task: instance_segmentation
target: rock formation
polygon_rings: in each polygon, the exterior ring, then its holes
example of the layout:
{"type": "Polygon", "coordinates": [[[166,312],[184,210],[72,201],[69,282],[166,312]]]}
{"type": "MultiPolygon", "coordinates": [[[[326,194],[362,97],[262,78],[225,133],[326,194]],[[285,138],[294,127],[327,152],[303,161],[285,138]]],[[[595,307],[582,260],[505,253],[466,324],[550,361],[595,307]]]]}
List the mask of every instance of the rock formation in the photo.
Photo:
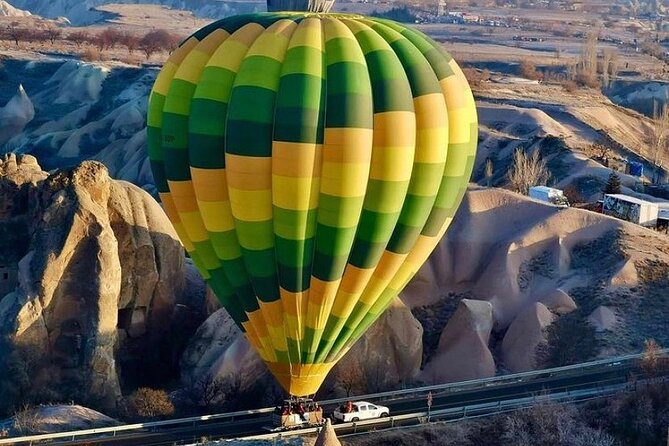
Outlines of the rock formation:
{"type": "Polygon", "coordinates": [[[321,429],[313,446],[341,446],[341,444],[337,437],[334,429],[329,419],[326,419],[325,423],[321,429]]]}
{"type": "MultiPolygon", "coordinates": [[[[186,328],[175,323],[179,302],[187,301],[186,277],[183,250],[171,225],[157,202],[141,189],[128,183],[110,180],[105,166],[97,162],[85,162],[75,168],[58,171],[46,177],[32,157],[16,157],[9,155],[1,163],[2,184],[12,184],[22,192],[6,193],[7,186],[3,187],[4,214],[0,220],[0,227],[17,226],[22,230],[12,236],[6,232],[5,242],[12,243],[9,268],[16,271],[15,288],[0,300],[0,332],[10,340],[10,345],[30,354],[25,360],[31,370],[31,389],[53,389],[64,398],[84,398],[101,407],[113,406],[121,393],[119,374],[128,383],[137,385],[141,369],[145,381],[158,380],[173,368],[172,357],[183,342],[179,333],[186,328]]],[[[204,304],[200,302],[193,312],[200,313],[204,304]]]]}
{"type": "Polygon", "coordinates": [[[536,357],[538,348],[541,344],[546,342],[545,333],[545,329],[555,320],[555,316],[543,303],[535,303],[520,313],[514,320],[509,327],[503,339],[501,351],[502,356],[502,360],[507,369],[512,372],[520,372],[534,370],[537,365],[536,357]]]}
{"type": "Polygon", "coordinates": [[[492,306],[489,302],[463,299],[441,334],[437,350],[433,356],[426,365],[421,376],[422,380],[428,383],[437,383],[457,381],[495,376],[495,365],[493,357],[489,349],[488,344],[493,325],[493,317],[492,306]]]}
{"type": "Polygon", "coordinates": [[[560,289],[555,289],[542,297],[539,301],[543,304],[553,313],[561,315],[567,314],[577,309],[577,305],[569,295],[564,291],[560,289]]]}

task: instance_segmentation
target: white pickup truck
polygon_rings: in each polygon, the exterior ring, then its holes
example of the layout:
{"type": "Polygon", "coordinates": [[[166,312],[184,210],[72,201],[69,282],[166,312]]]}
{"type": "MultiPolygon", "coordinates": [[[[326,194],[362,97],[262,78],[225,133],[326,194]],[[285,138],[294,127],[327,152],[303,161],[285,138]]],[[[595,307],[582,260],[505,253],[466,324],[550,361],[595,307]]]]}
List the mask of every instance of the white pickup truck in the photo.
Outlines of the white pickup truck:
{"type": "Polygon", "coordinates": [[[347,411],[347,405],[341,406],[334,411],[333,414],[335,421],[342,422],[355,422],[368,419],[372,419],[384,417],[389,417],[389,408],[384,406],[376,405],[363,401],[356,402],[353,402],[347,411]]]}

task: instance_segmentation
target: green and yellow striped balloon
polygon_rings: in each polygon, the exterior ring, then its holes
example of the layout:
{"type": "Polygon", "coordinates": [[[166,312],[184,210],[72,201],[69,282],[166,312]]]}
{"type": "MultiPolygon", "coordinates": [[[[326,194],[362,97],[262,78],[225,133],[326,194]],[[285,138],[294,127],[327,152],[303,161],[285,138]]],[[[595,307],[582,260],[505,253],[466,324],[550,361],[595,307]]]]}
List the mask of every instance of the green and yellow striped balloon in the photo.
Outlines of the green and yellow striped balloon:
{"type": "Polygon", "coordinates": [[[156,80],[149,102],[148,136],[151,165],[164,207],[196,266],[286,391],[298,397],[315,393],[331,368],[388,306],[426,260],[446,230],[459,205],[471,173],[477,142],[477,117],[472,93],[459,67],[440,46],[421,33],[391,21],[346,14],[284,12],[251,14],[223,19],[196,32],[172,54],[156,80]]]}

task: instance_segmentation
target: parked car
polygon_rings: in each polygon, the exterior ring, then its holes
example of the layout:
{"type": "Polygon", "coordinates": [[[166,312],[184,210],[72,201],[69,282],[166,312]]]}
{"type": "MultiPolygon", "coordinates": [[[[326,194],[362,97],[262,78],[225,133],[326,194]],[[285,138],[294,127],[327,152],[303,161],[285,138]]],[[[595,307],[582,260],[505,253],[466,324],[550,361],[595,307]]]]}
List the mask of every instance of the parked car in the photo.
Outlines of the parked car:
{"type": "Polygon", "coordinates": [[[380,418],[389,416],[389,408],[384,406],[377,405],[363,401],[356,402],[350,402],[341,406],[332,413],[336,422],[355,422],[363,420],[380,418]]]}

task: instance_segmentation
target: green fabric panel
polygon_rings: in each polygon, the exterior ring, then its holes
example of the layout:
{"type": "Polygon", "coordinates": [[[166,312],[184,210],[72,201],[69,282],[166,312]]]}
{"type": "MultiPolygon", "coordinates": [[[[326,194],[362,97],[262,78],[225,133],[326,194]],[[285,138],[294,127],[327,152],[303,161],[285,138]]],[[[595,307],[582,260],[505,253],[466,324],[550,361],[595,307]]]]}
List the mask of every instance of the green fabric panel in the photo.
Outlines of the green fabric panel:
{"type": "MultiPolygon", "coordinates": [[[[196,85],[181,79],[174,78],[170,84],[169,92],[168,92],[163,109],[163,113],[177,114],[179,115],[188,116],[190,112],[190,102],[196,87],[196,85]]],[[[167,128],[167,123],[163,121],[163,128],[167,128]]]]}
{"type": "Polygon", "coordinates": [[[436,194],[442,179],[444,173],[445,163],[415,163],[413,169],[408,191],[409,194],[421,196],[431,196],[436,194]]]}
{"type": "Polygon", "coordinates": [[[372,84],[374,108],[374,113],[378,113],[390,111],[414,111],[413,100],[409,83],[403,68],[395,54],[389,50],[379,50],[370,52],[365,55],[372,84]]]}
{"type": "Polygon", "coordinates": [[[209,232],[209,238],[218,258],[225,260],[232,260],[241,257],[241,251],[237,237],[236,231],[232,230],[231,231],[219,232],[209,232]]]}
{"type": "Polygon", "coordinates": [[[324,281],[333,281],[342,277],[345,268],[349,257],[348,252],[344,255],[339,255],[339,256],[323,253],[317,250],[314,254],[312,270],[312,275],[317,278],[324,281]]]}
{"type": "Polygon", "coordinates": [[[246,221],[242,221],[235,219],[235,227],[240,245],[243,248],[254,250],[272,249],[274,245],[273,222],[270,220],[256,222],[246,221]]]}
{"type": "Polygon", "coordinates": [[[408,188],[409,181],[385,181],[370,179],[367,187],[367,191],[364,202],[364,207],[366,210],[383,213],[400,211],[405,200],[408,188]]]}
{"type": "Polygon", "coordinates": [[[242,248],[243,258],[248,271],[252,276],[263,277],[271,277],[276,273],[275,262],[275,254],[274,249],[256,250],[251,250],[242,248]]]}
{"type": "Polygon", "coordinates": [[[337,37],[329,40],[325,44],[325,52],[327,59],[327,63],[328,65],[353,62],[358,58],[361,51],[360,47],[357,42],[353,39],[341,37],[337,37]]]}
{"type": "Polygon", "coordinates": [[[287,267],[304,267],[311,264],[311,253],[314,248],[314,239],[298,240],[285,239],[276,235],[275,240],[277,262],[287,267]]]}
{"type": "Polygon", "coordinates": [[[303,238],[304,234],[314,234],[316,229],[316,219],[318,211],[313,209],[307,211],[289,210],[274,206],[273,209],[273,217],[274,231],[276,235],[284,238],[296,240],[303,238]]]}
{"type": "Polygon", "coordinates": [[[331,94],[328,90],[327,103],[327,111],[325,115],[326,123],[326,128],[358,128],[371,129],[373,126],[373,103],[371,95],[369,96],[350,94],[331,94]]]}
{"type": "Polygon", "coordinates": [[[408,253],[414,246],[416,241],[422,230],[422,226],[410,226],[398,223],[386,248],[387,250],[395,253],[404,254],[408,253]]]}
{"type": "Polygon", "coordinates": [[[206,66],[198,83],[194,97],[198,99],[209,99],[218,102],[227,103],[232,89],[236,74],[228,69],[216,66],[206,66]]]}
{"type": "Polygon", "coordinates": [[[287,50],[281,71],[283,76],[294,74],[304,75],[307,70],[315,70],[318,65],[323,65],[323,52],[320,50],[311,46],[295,46],[287,50]]]}
{"type": "Polygon", "coordinates": [[[235,79],[233,90],[233,95],[236,88],[244,86],[262,88],[276,92],[278,89],[279,79],[282,63],[269,57],[260,55],[251,55],[246,57],[242,63],[235,79]]]}
{"type": "MultiPolygon", "coordinates": [[[[198,136],[223,137],[225,128],[225,119],[228,107],[226,103],[204,98],[193,98],[191,105],[191,111],[189,123],[189,130],[191,134],[191,139],[194,135],[198,136]]],[[[192,144],[189,148],[193,149],[192,144]]]]}
{"type": "Polygon", "coordinates": [[[335,256],[347,256],[349,252],[357,230],[357,226],[346,228],[338,228],[325,225],[319,223],[317,227],[317,232],[316,236],[317,242],[317,250],[324,254],[335,256]]]}
{"type": "MultiPolygon", "coordinates": [[[[164,111],[163,116],[162,141],[163,145],[163,149],[179,149],[185,151],[188,149],[188,124],[189,118],[185,115],[176,114],[164,111]]],[[[168,163],[172,161],[165,157],[165,162],[168,163]]]]}
{"type": "Polygon", "coordinates": [[[319,203],[317,219],[319,224],[331,227],[340,227],[345,228],[357,225],[360,217],[364,200],[364,196],[356,197],[339,197],[321,193],[319,196],[319,203]]]}
{"type": "Polygon", "coordinates": [[[191,132],[189,136],[189,163],[191,167],[210,169],[221,169],[225,168],[224,140],[222,136],[213,136],[204,134],[200,134],[191,132]]]}
{"type": "Polygon", "coordinates": [[[158,161],[151,159],[150,162],[151,169],[156,187],[158,190],[158,192],[164,193],[169,191],[164,165],[164,163],[162,160],[158,161]]]}
{"type": "Polygon", "coordinates": [[[401,224],[414,227],[423,227],[435,203],[436,196],[422,196],[408,195],[398,221],[398,224],[401,224]]]}
{"type": "Polygon", "coordinates": [[[178,149],[164,148],[165,159],[164,164],[166,178],[169,180],[178,181],[186,181],[191,179],[188,155],[188,151],[180,148],[178,149]]]}
{"type": "Polygon", "coordinates": [[[149,102],[147,108],[147,126],[160,129],[162,125],[162,112],[164,105],[165,100],[165,96],[156,92],[157,91],[152,91],[151,93],[149,102]]]}
{"type": "Polygon", "coordinates": [[[376,266],[382,255],[386,245],[386,242],[369,242],[365,240],[357,239],[354,245],[349,259],[349,263],[360,268],[371,268],[376,266]]]}
{"type": "Polygon", "coordinates": [[[319,121],[320,117],[324,115],[319,109],[295,108],[285,107],[278,106],[276,112],[274,134],[274,140],[286,142],[309,143],[322,143],[323,139],[323,128],[319,121]]]}
{"type": "Polygon", "coordinates": [[[213,248],[208,240],[200,242],[192,242],[202,262],[206,268],[210,270],[215,269],[220,267],[220,262],[213,248]]]}

